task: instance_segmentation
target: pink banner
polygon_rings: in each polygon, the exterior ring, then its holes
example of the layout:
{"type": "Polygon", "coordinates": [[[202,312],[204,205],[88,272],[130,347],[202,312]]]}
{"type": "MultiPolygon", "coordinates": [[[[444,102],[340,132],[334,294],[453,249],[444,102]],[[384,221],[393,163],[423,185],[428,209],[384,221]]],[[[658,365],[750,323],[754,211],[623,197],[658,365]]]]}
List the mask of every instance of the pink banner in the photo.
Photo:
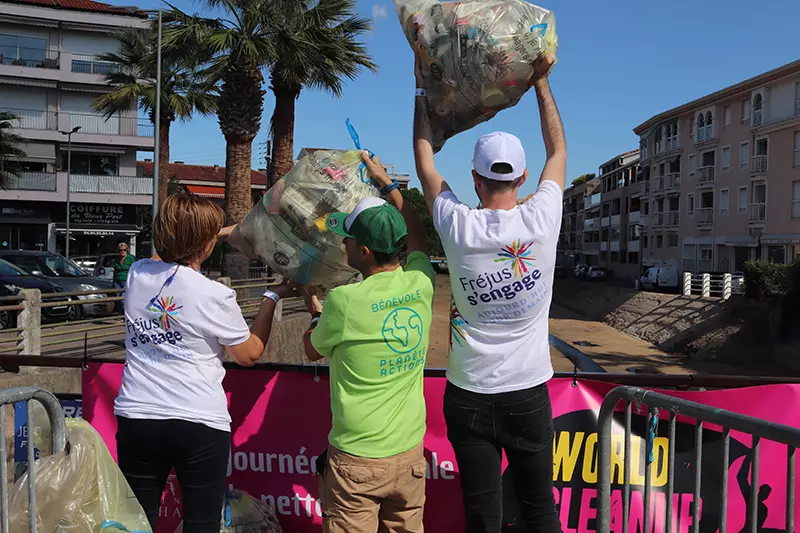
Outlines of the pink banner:
{"type": "MultiPolygon", "coordinates": [[[[328,381],[300,373],[250,370],[230,370],[224,382],[233,421],[229,484],[273,505],[285,531],[304,533],[319,530],[321,515],[314,465],[315,456],[325,448],[330,421],[328,381]]],[[[603,398],[613,385],[582,381],[574,388],[570,380],[555,379],[550,382],[555,427],[554,448],[554,489],[564,533],[586,533],[595,530],[597,507],[597,413],[603,398]]],[[[425,527],[436,533],[463,532],[463,515],[456,460],[447,439],[442,407],[445,379],[425,378],[428,430],[425,441],[428,476],[425,527]]],[[[667,413],[662,412],[654,443],[652,464],[653,494],[650,510],[652,533],[687,533],[692,529],[694,509],[694,422],[677,418],[672,532],[665,532],[668,429],[667,413]]],[[[743,389],[703,392],[670,392],[676,396],[792,426],[800,424],[799,388],[790,384],[743,389]]],[[[760,447],[759,510],[756,517],[760,531],[785,530],[787,447],[763,440],[760,447]]],[[[83,414],[101,434],[116,458],[114,400],[121,382],[122,364],[91,364],[83,379],[83,414]]],[[[722,503],[719,487],[722,473],[722,440],[719,428],[707,426],[704,431],[700,500],[700,532],[718,532],[722,503]]],[[[728,532],[741,532],[747,520],[745,500],[751,489],[748,474],[751,437],[732,432],[729,463],[723,467],[728,471],[728,532]]],[[[643,532],[645,515],[643,489],[647,452],[644,441],[647,412],[633,414],[630,532],[643,532]]],[[[611,530],[622,532],[622,509],[623,419],[619,419],[612,443],[612,469],[611,530]]],[[[180,492],[175,480],[170,478],[163,502],[158,533],[172,533],[180,520],[180,492]]],[[[504,515],[507,523],[520,523],[512,482],[507,471],[504,475],[504,515]]]]}

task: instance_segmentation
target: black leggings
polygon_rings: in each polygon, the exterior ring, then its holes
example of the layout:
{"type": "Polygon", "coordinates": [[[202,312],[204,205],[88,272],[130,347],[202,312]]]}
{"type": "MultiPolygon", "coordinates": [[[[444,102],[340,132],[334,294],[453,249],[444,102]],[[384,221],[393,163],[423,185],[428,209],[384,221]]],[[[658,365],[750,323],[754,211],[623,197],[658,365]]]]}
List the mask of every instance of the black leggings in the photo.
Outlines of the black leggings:
{"type": "Polygon", "coordinates": [[[155,532],[163,491],[170,472],[174,467],[181,489],[183,507],[184,533],[219,533],[230,447],[230,433],[210,428],[204,425],[180,420],[143,420],[118,417],[117,445],[119,466],[144,510],[152,528],[155,532]]]}

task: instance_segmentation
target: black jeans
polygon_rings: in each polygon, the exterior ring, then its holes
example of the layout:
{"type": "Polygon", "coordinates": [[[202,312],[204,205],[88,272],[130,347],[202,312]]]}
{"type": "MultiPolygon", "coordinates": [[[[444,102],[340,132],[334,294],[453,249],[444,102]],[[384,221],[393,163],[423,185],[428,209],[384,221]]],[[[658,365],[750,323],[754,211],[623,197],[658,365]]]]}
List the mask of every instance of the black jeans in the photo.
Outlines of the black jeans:
{"type": "Polygon", "coordinates": [[[155,532],[163,492],[170,473],[174,466],[181,490],[183,507],[184,533],[219,533],[230,447],[230,433],[210,428],[204,425],[180,420],[146,420],[118,417],[117,445],[119,466],[144,510],[151,526],[155,532]]]}
{"type": "Polygon", "coordinates": [[[501,463],[504,450],[514,478],[517,496],[527,531],[533,533],[560,533],[562,529],[556,510],[553,492],[553,428],[552,411],[547,385],[541,385],[531,389],[490,395],[468,392],[447,382],[444,409],[449,439],[454,449],[458,465],[466,518],[466,533],[499,533],[503,527],[502,480],[501,463]]]}

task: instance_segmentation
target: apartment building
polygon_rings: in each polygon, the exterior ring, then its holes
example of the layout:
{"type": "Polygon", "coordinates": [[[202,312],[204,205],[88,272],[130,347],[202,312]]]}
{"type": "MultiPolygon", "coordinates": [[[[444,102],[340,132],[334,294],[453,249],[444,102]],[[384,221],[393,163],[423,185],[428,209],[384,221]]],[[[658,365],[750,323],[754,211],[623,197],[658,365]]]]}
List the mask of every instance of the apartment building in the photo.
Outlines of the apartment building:
{"type": "Polygon", "coordinates": [[[67,163],[70,159],[69,177],[71,254],[112,251],[119,239],[129,240],[134,248],[141,226],[143,207],[151,205],[152,179],[137,176],[137,151],[153,151],[154,127],[148,118],[139,117],[135,106],[108,119],[92,109],[92,100],[108,89],[102,76],[120,66],[97,60],[99,54],[118,50],[118,43],[112,33],[123,26],[148,27],[147,17],[134,8],[116,7],[88,0],[0,0],[0,111],[8,111],[18,117],[13,132],[23,136],[25,156],[20,162],[24,170],[19,178],[12,178],[9,189],[0,192],[0,242],[8,248],[64,250],[66,227],[67,163]],[[73,130],[70,154],[67,132],[73,130]]]}
{"type": "Polygon", "coordinates": [[[690,272],[739,271],[746,260],[765,260],[786,264],[800,255],[800,61],[796,61],[654,116],[634,129],[640,140],[640,173],[647,191],[642,200],[642,213],[650,213],[643,221],[642,260],[644,266],[671,266],[690,272]]]}
{"type": "Polygon", "coordinates": [[[641,272],[641,202],[642,194],[641,177],[638,172],[639,160],[639,150],[634,150],[616,156],[599,167],[599,179],[601,183],[600,264],[613,271],[614,277],[637,277],[641,272]]]}
{"type": "Polygon", "coordinates": [[[564,193],[564,203],[559,241],[557,248],[557,263],[567,268],[572,268],[579,264],[599,264],[600,248],[600,219],[601,197],[600,189],[601,183],[597,177],[583,183],[567,188],[564,193]]]}

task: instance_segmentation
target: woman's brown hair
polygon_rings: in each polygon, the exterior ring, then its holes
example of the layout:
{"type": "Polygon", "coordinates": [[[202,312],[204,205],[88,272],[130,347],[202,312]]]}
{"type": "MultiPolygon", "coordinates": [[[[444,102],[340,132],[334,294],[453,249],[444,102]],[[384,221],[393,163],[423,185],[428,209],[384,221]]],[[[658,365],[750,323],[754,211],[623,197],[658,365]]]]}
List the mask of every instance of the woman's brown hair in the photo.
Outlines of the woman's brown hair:
{"type": "Polygon", "coordinates": [[[218,205],[209,200],[185,193],[168,196],[158,211],[154,226],[155,249],[162,261],[185,264],[201,257],[207,249],[209,242],[215,239],[224,223],[224,212],[218,205]]]}

